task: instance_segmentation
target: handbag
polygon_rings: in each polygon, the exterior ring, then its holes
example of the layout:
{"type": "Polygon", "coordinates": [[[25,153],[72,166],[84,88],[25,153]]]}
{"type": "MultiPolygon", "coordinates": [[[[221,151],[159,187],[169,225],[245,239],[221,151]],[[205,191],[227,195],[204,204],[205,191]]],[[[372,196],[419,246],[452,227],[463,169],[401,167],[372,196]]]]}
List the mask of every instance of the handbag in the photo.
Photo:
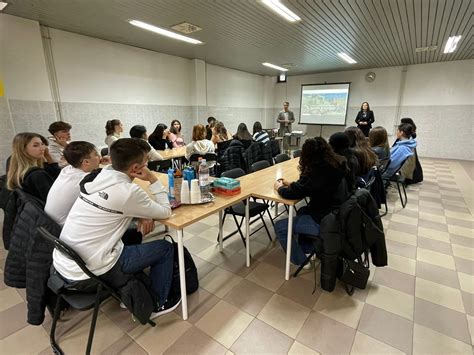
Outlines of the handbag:
{"type": "Polygon", "coordinates": [[[340,258],[338,276],[340,280],[348,285],[356,287],[361,289],[365,289],[367,284],[370,273],[370,270],[362,264],[355,261],[344,258],[340,258]]]}

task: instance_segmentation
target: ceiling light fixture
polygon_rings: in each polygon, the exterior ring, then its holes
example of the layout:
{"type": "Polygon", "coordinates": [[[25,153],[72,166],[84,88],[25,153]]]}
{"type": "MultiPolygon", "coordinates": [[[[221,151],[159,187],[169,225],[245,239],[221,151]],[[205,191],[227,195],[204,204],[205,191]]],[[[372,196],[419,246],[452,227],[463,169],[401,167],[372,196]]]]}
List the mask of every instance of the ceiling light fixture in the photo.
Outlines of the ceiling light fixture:
{"type": "Polygon", "coordinates": [[[292,22],[300,21],[302,19],[292,11],[289,9],[278,0],[263,0],[262,2],[271,9],[282,17],[286,19],[287,21],[292,22]]]}
{"type": "Polygon", "coordinates": [[[262,63],[262,65],[281,71],[288,71],[288,69],[286,68],[281,67],[267,62],[263,62],[265,63],[262,63]]]}
{"type": "Polygon", "coordinates": [[[194,44],[201,44],[204,43],[200,41],[192,38],[175,33],[165,29],[136,20],[127,20],[130,24],[149,31],[165,36],[171,38],[194,44]]]}
{"type": "Polygon", "coordinates": [[[0,0],[0,11],[3,11],[4,9],[8,4],[7,2],[1,2],[0,0]]]}
{"type": "Polygon", "coordinates": [[[356,61],[347,54],[345,53],[338,53],[337,55],[342,59],[348,63],[351,64],[353,64],[358,63],[356,61]]]}
{"type": "Polygon", "coordinates": [[[458,36],[453,36],[449,37],[447,41],[444,49],[444,53],[446,54],[451,53],[455,51],[458,43],[460,40],[462,36],[460,35],[458,36]]]}

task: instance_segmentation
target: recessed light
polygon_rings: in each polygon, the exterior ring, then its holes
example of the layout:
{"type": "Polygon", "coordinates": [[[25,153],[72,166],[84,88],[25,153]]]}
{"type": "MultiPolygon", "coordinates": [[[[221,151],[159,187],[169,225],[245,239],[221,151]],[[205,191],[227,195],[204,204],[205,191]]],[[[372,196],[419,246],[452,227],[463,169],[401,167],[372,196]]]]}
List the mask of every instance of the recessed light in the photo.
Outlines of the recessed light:
{"type": "Polygon", "coordinates": [[[267,62],[263,62],[265,63],[262,63],[262,65],[281,71],[288,71],[288,69],[286,68],[281,67],[267,62]]]}
{"type": "Polygon", "coordinates": [[[0,0],[0,11],[3,11],[4,9],[8,4],[7,2],[1,2],[0,0]]]}
{"type": "Polygon", "coordinates": [[[447,41],[445,46],[444,51],[445,54],[454,52],[456,49],[458,43],[462,36],[460,35],[458,36],[453,36],[449,37],[447,41]]]}
{"type": "Polygon", "coordinates": [[[178,34],[162,28],[137,20],[127,20],[130,24],[149,31],[165,36],[171,38],[194,44],[201,44],[204,42],[182,35],[178,34]]]}
{"type": "Polygon", "coordinates": [[[289,9],[278,0],[263,0],[262,2],[271,9],[282,17],[286,19],[287,21],[292,22],[300,21],[302,19],[292,11],[289,9]]]}
{"type": "Polygon", "coordinates": [[[342,59],[348,63],[351,64],[353,64],[358,63],[356,61],[347,54],[345,53],[338,53],[337,55],[342,59]]]}

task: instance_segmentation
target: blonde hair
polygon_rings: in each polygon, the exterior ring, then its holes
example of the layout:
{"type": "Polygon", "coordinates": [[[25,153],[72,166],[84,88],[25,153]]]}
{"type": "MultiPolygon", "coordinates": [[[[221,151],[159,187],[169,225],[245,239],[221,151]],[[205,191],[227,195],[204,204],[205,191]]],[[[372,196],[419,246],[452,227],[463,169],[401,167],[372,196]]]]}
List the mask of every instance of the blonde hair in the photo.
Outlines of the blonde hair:
{"type": "Polygon", "coordinates": [[[39,138],[43,144],[47,143],[46,139],[42,136],[36,133],[24,132],[25,133],[20,133],[15,136],[12,143],[12,153],[7,178],[7,187],[10,191],[16,188],[21,188],[22,181],[28,170],[34,167],[43,167],[43,159],[36,159],[27,154],[26,147],[31,141],[34,138],[39,138]]]}

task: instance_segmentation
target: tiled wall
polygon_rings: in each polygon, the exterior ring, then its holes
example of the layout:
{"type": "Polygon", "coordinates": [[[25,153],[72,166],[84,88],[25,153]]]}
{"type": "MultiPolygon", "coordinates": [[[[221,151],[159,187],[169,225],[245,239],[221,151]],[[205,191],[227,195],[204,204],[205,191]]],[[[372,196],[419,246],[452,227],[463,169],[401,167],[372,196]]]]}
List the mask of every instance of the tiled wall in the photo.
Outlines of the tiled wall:
{"type": "Polygon", "coordinates": [[[3,175],[5,171],[6,160],[10,154],[11,148],[11,142],[14,135],[14,131],[12,125],[11,117],[8,105],[7,99],[3,97],[0,97],[0,160],[0,175],[3,175]]]}

